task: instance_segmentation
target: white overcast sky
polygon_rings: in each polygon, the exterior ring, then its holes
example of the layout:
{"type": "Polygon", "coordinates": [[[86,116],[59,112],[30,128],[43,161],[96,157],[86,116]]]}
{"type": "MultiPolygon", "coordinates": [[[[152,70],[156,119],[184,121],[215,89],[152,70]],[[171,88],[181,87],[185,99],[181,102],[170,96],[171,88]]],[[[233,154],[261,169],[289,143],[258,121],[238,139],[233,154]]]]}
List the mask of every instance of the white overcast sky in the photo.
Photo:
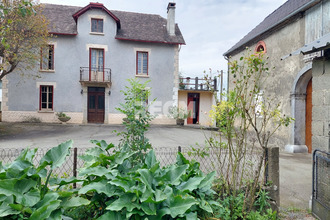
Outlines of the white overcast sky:
{"type": "MultiPolygon", "coordinates": [[[[214,73],[218,70],[227,70],[227,61],[223,58],[223,54],[242,38],[268,15],[281,5],[287,0],[174,0],[176,3],[176,22],[179,26],[184,37],[186,44],[182,46],[180,53],[180,72],[187,76],[203,76],[203,70],[209,71],[210,67],[214,73]]],[[[40,0],[41,3],[49,3],[65,5],[85,6],[92,2],[99,2],[104,4],[108,9],[143,13],[158,14],[165,18],[167,17],[167,7],[169,0],[69,0],[40,0]]]]}

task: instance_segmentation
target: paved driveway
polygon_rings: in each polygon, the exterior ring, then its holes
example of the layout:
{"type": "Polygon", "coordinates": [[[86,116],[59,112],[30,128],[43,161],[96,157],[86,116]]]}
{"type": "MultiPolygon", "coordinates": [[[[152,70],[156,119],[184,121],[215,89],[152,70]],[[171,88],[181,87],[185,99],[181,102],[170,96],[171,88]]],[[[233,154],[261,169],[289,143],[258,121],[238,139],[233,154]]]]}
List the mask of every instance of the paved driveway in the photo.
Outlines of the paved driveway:
{"type": "MultiPolygon", "coordinates": [[[[73,139],[75,147],[90,147],[94,146],[88,141],[92,139],[101,140],[105,140],[117,144],[120,138],[112,131],[121,131],[125,128],[120,125],[76,125],[46,124],[2,123],[0,125],[0,148],[9,148],[36,147],[53,147],[69,139],[73,139]]],[[[308,208],[308,204],[312,190],[312,158],[311,154],[293,154],[282,152],[280,154],[280,185],[281,207],[308,208]]],[[[147,136],[154,147],[171,147],[176,148],[179,146],[187,147],[194,146],[198,143],[203,146],[205,138],[211,136],[211,131],[194,128],[186,126],[182,127],[174,126],[166,126],[152,125],[147,134],[147,136]]]]}
{"type": "MultiPolygon", "coordinates": [[[[52,147],[72,138],[75,147],[90,147],[94,146],[88,141],[93,139],[98,140],[103,140],[117,144],[120,139],[114,131],[123,131],[124,127],[121,125],[95,125],[45,124],[6,123],[0,123],[0,148],[11,148],[34,147],[52,147]]],[[[196,143],[203,144],[206,136],[207,137],[211,136],[211,131],[188,127],[152,125],[147,134],[147,136],[154,147],[162,147],[195,146],[196,143]]]]}

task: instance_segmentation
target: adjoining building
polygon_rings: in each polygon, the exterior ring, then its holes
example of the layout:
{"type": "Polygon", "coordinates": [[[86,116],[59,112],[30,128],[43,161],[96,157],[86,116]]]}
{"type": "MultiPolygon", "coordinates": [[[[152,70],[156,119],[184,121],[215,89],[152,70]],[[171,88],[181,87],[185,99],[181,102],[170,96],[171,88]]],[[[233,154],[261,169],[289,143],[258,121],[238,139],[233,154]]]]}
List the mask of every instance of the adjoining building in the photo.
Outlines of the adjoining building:
{"type": "MultiPolygon", "coordinates": [[[[253,51],[259,52],[262,51],[269,58],[268,62],[270,66],[276,68],[271,72],[270,81],[261,88],[277,97],[285,114],[295,118],[294,123],[288,128],[283,127],[277,133],[275,137],[275,144],[283,149],[292,152],[311,152],[315,149],[329,150],[329,138],[328,134],[330,127],[330,31],[330,0],[289,0],[268,16],[257,26],[252,30],[224,54],[230,61],[239,59],[245,52],[245,48],[248,47],[253,51]]],[[[232,86],[230,78],[229,80],[229,88],[232,86]]]]}

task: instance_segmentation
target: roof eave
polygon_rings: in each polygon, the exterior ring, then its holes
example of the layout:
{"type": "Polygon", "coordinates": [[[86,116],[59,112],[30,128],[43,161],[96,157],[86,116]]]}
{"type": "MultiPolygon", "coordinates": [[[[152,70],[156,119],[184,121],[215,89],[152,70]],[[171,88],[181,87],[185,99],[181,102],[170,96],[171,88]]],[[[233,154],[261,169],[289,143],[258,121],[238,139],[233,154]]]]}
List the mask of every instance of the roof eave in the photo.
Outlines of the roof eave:
{"type": "Polygon", "coordinates": [[[180,45],[186,45],[185,42],[176,42],[160,41],[155,41],[145,40],[135,39],[127,38],[115,37],[115,39],[120,40],[133,41],[137,42],[152,43],[161,43],[165,44],[180,45]]]}
{"type": "Polygon", "coordinates": [[[78,34],[76,33],[67,33],[53,32],[49,32],[49,34],[56,35],[64,35],[71,36],[75,36],[78,34]]]}
{"type": "Polygon", "coordinates": [[[253,38],[241,43],[241,45],[234,48],[234,47],[230,49],[222,55],[228,57],[234,53],[236,51],[241,51],[243,47],[246,48],[246,45],[253,41],[261,35],[264,34],[282,23],[289,19],[295,15],[312,7],[322,1],[320,0],[312,0],[312,1],[308,3],[297,9],[276,23],[271,26],[270,26],[262,32],[253,38]]]}

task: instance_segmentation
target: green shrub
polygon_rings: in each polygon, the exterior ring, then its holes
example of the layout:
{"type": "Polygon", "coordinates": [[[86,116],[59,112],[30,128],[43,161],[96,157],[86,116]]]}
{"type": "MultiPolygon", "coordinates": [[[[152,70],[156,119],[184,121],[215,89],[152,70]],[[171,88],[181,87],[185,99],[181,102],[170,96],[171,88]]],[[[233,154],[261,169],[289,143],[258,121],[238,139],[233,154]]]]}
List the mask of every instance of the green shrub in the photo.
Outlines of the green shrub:
{"type": "Polygon", "coordinates": [[[213,207],[218,203],[212,200],[214,192],[211,187],[215,172],[204,175],[199,168],[199,163],[187,160],[181,153],[178,153],[176,164],[161,168],[153,150],[149,151],[145,158],[144,162],[132,166],[132,156],[137,152],[131,152],[115,151],[110,154],[110,150],[115,146],[112,144],[106,144],[105,141],[93,141],[98,146],[89,150],[81,157],[85,162],[86,166],[80,170],[79,175],[83,181],[82,187],[78,193],[91,201],[91,206],[96,207],[87,211],[86,207],[84,219],[91,217],[94,219],[110,219],[114,218],[123,219],[197,219],[198,216],[203,217],[207,216],[213,213],[213,207]]]}
{"type": "MultiPolygon", "coordinates": [[[[33,162],[37,149],[30,150],[28,149],[23,150],[19,156],[11,163],[7,165],[3,165],[0,161],[0,219],[36,219],[40,220],[47,219],[61,219],[63,210],[71,207],[89,204],[88,200],[74,196],[76,193],[68,191],[63,192],[51,190],[47,187],[50,182],[60,182],[56,179],[51,179],[52,171],[56,168],[61,166],[70,152],[70,148],[72,147],[72,141],[67,141],[48,151],[41,160],[39,166],[36,167],[33,162]]],[[[71,181],[63,182],[56,188],[67,184],[71,181]]]]}

